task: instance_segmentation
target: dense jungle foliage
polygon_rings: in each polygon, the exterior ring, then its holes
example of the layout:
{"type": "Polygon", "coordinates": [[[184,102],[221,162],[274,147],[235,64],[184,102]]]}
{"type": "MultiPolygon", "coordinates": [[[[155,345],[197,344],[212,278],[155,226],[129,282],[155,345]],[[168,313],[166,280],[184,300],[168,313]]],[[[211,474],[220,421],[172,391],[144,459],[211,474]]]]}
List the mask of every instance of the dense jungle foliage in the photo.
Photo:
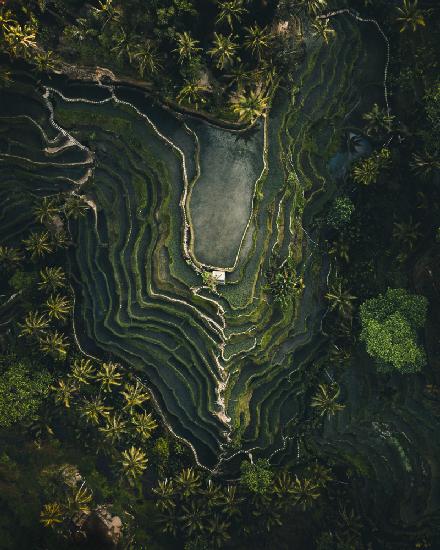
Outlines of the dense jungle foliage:
{"type": "MultiPolygon", "coordinates": [[[[196,464],[191,450],[167,430],[146,387],[134,372],[110,356],[101,362],[80,352],[72,322],[74,295],[69,277],[70,224],[94,208],[84,195],[60,193],[33,201],[32,224],[12,237],[0,234],[0,549],[103,548],[211,550],[215,548],[343,550],[440,548],[439,456],[425,448],[424,478],[413,476],[402,441],[376,418],[361,418],[362,427],[391,440],[411,479],[398,517],[378,519],[371,505],[364,505],[370,492],[379,503],[383,489],[370,464],[350,451],[350,437],[338,452],[320,446],[319,434],[332,433],[332,424],[352,409],[356,396],[344,394],[341,381],[370,373],[379,381],[367,398],[389,413],[405,406],[413,388],[418,388],[411,406],[429,410],[433,425],[420,416],[419,429],[429,439],[439,438],[433,429],[440,419],[440,71],[440,5],[434,0],[70,0],[4,0],[0,2],[0,87],[13,86],[15,71],[32,71],[39,79],[43,74],[94,75],[98,66],[106,78],[137,85],[171,108],[241,127],[267,115],[276,90],[295,86],[295,70],[307,57],[310,41],[332,42],[336,36],[332,18],[321,15],[349,6],[363,17],[377,19],[390,44],[390,63],[387,78],[390,108],[376,101],[363,113],[361,133],[370,146],[340,178],[336,194],[327,202],[312,228],[331,263],[322,329],[326,337],[324,362],[309,368],[316,387],[308,397],[308,417],[302,432],[303,455],[298,463],[294,446],[283,464],[275,465],[255,451],[243,455],[240,469],[212,474],[196,464]],[[331,365],[333,375],[325,378],[316,374],[331,365]],[[429,495],[426,508],[419,497],[425,486],[429,495]]],[[[302,276],[290,261],[278,258],[264,276],[269,294],[283,316],[304,288],[302,276]]],[[[356,151],[359,136],[346,135],[347,149],[356,151]]],[[[7,204],[0,208],[2,227],[7,232],[7,204]]],[[[0,121],[0,140],[8,122],[0,121]]]]}

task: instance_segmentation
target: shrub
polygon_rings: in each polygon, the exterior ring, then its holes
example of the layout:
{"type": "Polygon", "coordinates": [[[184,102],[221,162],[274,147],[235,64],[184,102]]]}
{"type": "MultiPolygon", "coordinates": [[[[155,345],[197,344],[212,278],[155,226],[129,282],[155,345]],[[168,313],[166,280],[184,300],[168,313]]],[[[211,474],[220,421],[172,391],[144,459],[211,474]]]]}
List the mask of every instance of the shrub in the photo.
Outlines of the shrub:
{"type": "Polygon", "coordinates": [[[360,314],[362,326],[361,335],[361,340],[365,341],[367,352],[377,360],[378,371],[389,372],[394,369],[402,373],[418,372],[426,363],[426,355],[424,349],[417,342],[417,330],[423,327],[425,323],[428,303],[426,298],[422,296],[409,294],[405,289],[388,289],[385,294],[365,301],[360,308],[360,314]]]}

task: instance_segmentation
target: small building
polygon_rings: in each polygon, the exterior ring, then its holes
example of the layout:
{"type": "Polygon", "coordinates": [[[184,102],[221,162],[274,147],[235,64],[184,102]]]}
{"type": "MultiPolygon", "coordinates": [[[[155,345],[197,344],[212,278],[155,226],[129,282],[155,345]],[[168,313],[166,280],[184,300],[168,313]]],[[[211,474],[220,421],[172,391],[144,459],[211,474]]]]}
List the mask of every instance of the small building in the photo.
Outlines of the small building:
{"type": "Polygon", "coordinates": [[[215,270],[213,271],[212,272],[212,276],[216,283],[219,284],[225,284],[225,278],[226,272],[221,270],[215,270]]]}

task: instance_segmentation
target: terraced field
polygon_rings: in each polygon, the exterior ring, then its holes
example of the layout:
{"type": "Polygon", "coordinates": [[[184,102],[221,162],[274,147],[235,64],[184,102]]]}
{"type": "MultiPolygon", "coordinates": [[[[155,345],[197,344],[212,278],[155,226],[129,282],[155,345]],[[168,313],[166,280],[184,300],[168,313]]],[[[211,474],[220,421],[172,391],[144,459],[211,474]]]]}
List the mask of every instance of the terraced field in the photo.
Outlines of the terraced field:
{"type": "MultiPolygon", "coordinates": [[[[89,354],[118,360],[132,367],[149,388],[168,427],[193,448],[199,462],[210,469],[223,469],[238,462],[242,453],[254,451],[282,462],[285,448],[301,453],[301,439],[309,412],[310,393],[315,387],[325,338],[320,329],[326,306],[323,299],[330,264],[313,231],[315,219],[335,193],[336,185],[328,170],[329,159],[343,147],[344,133],[355,125],[358,113],[368,108],[371,97],[380,92],[382,66],[370,67],[369,52],[378,45],[367,41],[354,20],[342,17],[333,21],[338,37],[327,46],[316,40],[308,44],[308,56],[293,79],[295,87],[278,89],[269,115],[250,137],[163,109],[135,88],[70,82],[58,77],[42,88],[26,75],[18,75],[23,95],[4,89],[0,113],[10,129],[0,133],[2,180],[0,222],[2,234],[12,241],[18,229],[31,224],[28,205],[34,197],[80,188],[95,206],[84,219],[71,224],[70,231],[76,245],[70,259],[76,299],[74,323],[78,344],[89,354]],[[227,218],[228,200],[212,201],[209,185],[222,188],[222,156],[214,163],[216,148],[205,145],[209,134],[228,148],[248,137],[253,145],[240,173],[234,174],[246,194],[235,235],[221,234],[228,246],[208,246],[227,218]],[[267,288],[265,273],[278,260],[292,257],[305,282],[304,292],[287,311],[275,303],[267,288]],[[203,284],[201,270],[208,264],[231,268],[225,283],[214,291],[203,284]],[[202,205],[218,203],[219,215],[207,232],[208,219],[202,205]]],[[[354,414],[331,426],[319,445],[331,455],[343,447],[359,459],[367,446],[354,414]]],[[[405,442],[389,442],[405,465],[405,442]]],[[[380,458],[370,466],[380,480],[380,458]]],[[[223,199],[231,194],[234,181],[230,177],[223,199]]],[[[377,438],[387,428],[377,424],[377,438]]],[[[347,399],[357,400],[347,388],[347,399]]]]}

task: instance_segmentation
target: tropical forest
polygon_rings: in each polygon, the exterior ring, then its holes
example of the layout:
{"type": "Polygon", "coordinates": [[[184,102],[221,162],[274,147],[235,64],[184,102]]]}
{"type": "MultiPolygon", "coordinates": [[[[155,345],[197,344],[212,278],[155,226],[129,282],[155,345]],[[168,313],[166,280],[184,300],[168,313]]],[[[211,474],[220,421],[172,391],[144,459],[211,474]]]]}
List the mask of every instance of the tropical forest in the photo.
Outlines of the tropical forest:
{"type": "Polygon", "coordinates": [[[440,0],[0,0],[0,550],[440,550],[440,0]]]}

